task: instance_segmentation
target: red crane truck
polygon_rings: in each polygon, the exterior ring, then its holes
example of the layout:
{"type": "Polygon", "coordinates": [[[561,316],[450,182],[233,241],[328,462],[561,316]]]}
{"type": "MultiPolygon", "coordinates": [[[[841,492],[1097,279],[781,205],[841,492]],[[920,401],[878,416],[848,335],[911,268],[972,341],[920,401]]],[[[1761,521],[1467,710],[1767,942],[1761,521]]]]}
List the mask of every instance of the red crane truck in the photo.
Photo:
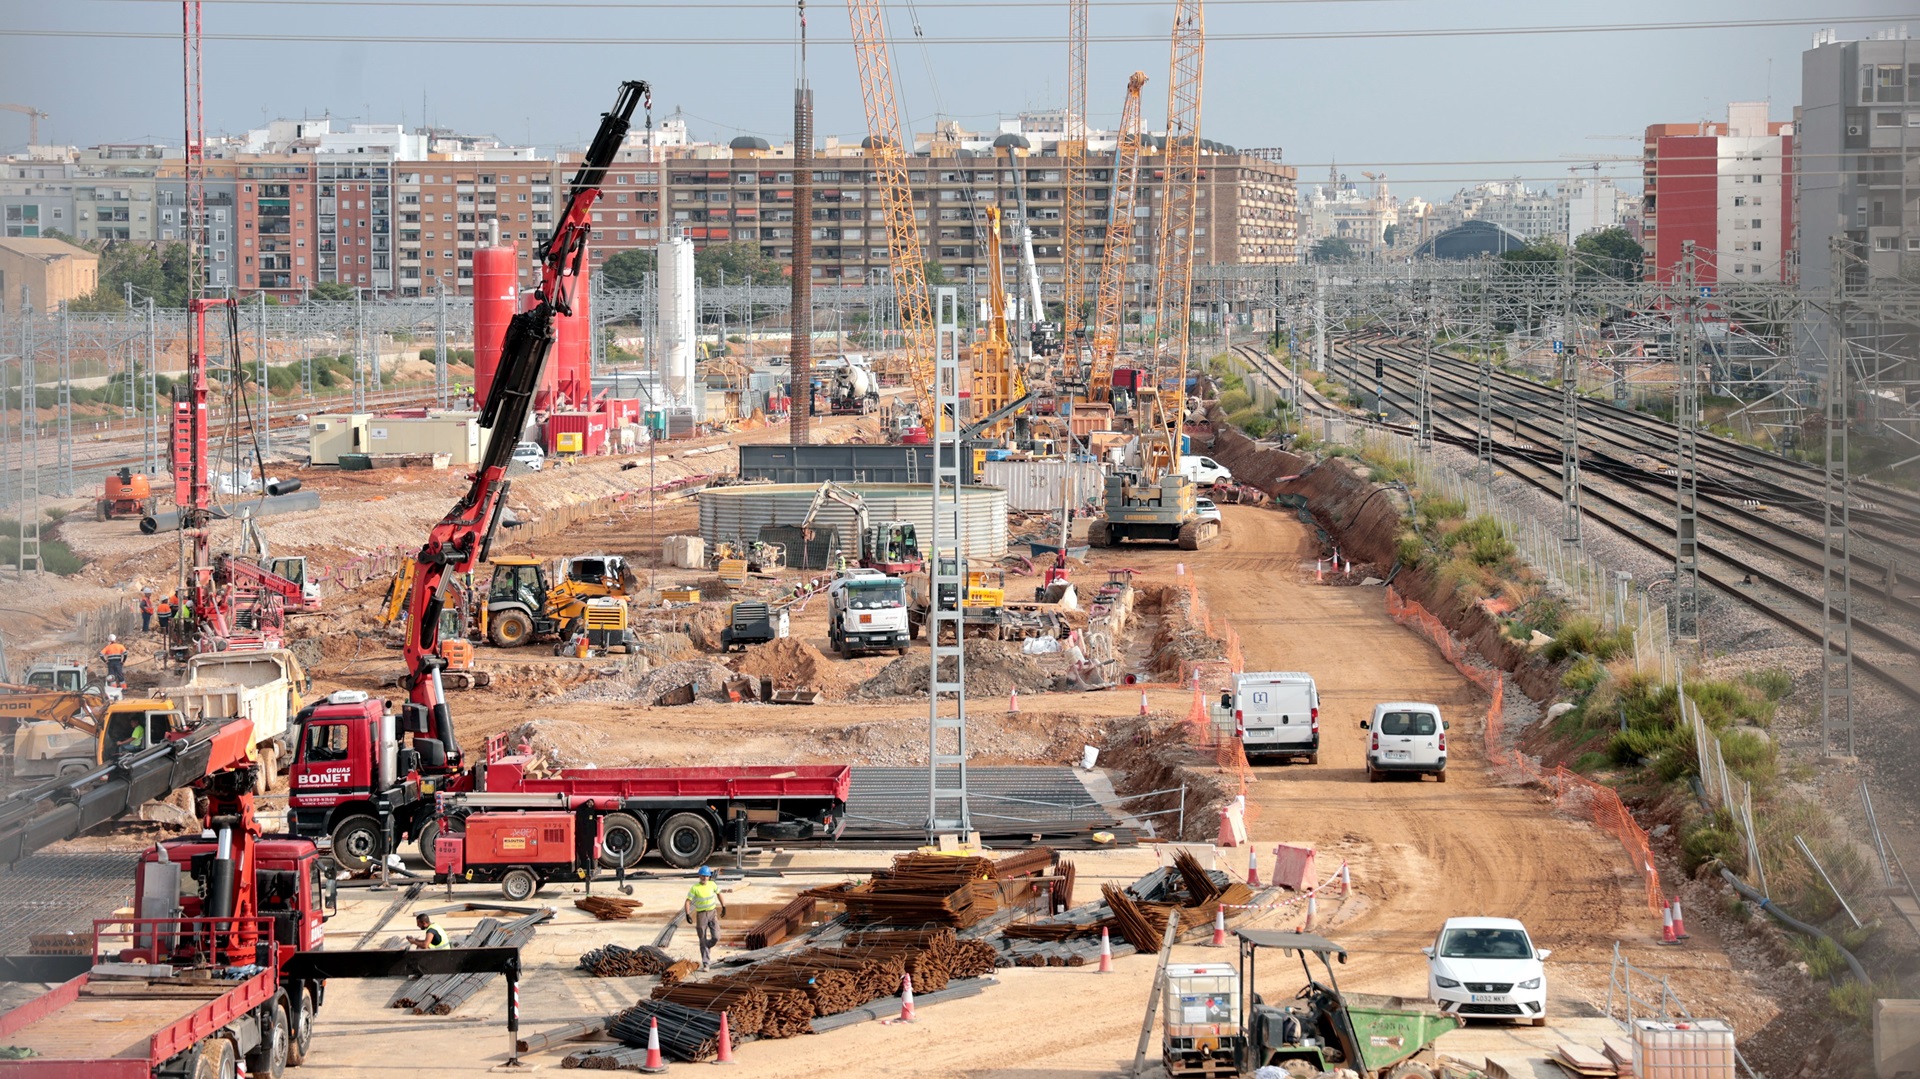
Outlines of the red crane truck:
{"type": "Polygon", "coordinates": [[[436,863],[435,844],[440,828],[437,794],[463,794],[474,809],[592,809],[602,845],[602,865],[632,865],[653,845],[675,867],[700,865],[726,836],[743,843],[748,832],[771,838],[803,838],[840,825],[851,775],[846,767],[803,767],[577,770],[546,780],[525,776],[521,759],[502,756],[499,744],[489,744],[481,761],[468,763],[456,736],[441,675],[440,616],[459,578],[486,560],[510,484],[505,474],[521,431],[525,428],[556,331],[556,317],[572,312],[593,225],[591,211],[637,106],[651,95],[645,83],[624,82],[572,181],[568,205],[538,253],[540,275],[531,306],[512,317],[478,423],[489,433],[468,490],[433,528],[415,559],[407,605],[404,682],[410,698],[393,713],[361,695],[339,695],[300,714],[301,739],[290,787],[290,817],[296,835],[331,838],[333,858],[344,867],[361,871],[384,858],[402,836],[413,836],[429,866],[436,863]]]}
{"type": "Polygon", "coordinates": [[[423,733],[429,718],[417,704],[402,704],[396,716],[378,700],[344,690],[300,712],[299,745],[290,775],[290,823],[295,835],[330,838],[335,862],[354,871],[372,867],[403,837],[411,835],[428,865],[436,864],[436,842],[447,820],[455,831],[470,811],[590,811],[590,824],[599,834],[602,866],[632,866],[653,849],[670,865],[688,869],[702,864],[717,848],[749,837],[796,841],[842,832],[852,770],[844,765],[563,769],[557,775],[527,775],[528,757],[506,754],[499,738],[489,743],[480,762],[451,768],[442,742],[423,733]],[[402,729],[413,733],[411,746],[400,743],[402,729]]]}

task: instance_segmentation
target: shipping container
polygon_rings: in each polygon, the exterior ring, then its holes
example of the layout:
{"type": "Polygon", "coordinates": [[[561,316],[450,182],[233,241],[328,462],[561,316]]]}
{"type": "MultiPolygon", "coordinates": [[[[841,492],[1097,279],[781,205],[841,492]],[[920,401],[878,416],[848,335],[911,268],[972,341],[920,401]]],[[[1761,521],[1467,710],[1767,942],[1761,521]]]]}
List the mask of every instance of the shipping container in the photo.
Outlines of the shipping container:
{"type": "Polygon", "coordinates": [[[371,417],[366,426],[365,451],[372,454],[447,454],[452,466],[471,466],[480,461],[481,435],[475,412],[445,412],[417,418],[385,415],[371,417]]]}
{"type": "Polygon", "coordinates": [[[1032,460],[994,460],[990,458],[984,464],[982,479],[985,485],[1004,489],[1007,494],[1007,509],[1016,512],[1056,512],[1065,507],[1082,505],[1090,499],[1103,497],[1105,478],[1099,464],[1054,459],[1032,460]]]}
{"type": "Polygon", "coordinates": [[[562,412],[550,415],[547,422],[548,452],[557,455],[597,455],[605,453],[609,426],[606,415],[598,413],[562,412]]]}

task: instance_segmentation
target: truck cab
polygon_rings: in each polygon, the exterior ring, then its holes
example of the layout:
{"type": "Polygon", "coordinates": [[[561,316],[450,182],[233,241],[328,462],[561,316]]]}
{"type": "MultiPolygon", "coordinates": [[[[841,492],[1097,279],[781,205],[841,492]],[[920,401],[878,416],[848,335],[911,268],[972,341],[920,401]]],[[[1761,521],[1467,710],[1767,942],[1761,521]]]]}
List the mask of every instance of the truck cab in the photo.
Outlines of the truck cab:
{"type": "Polygon", "coordinates": [[[854,571],[833,582],[829,587],[829,638],[832,649],[844,655],[893,649],[901,655],[907,654],[910,628],[904,581],[874,571],[854,571]]]}

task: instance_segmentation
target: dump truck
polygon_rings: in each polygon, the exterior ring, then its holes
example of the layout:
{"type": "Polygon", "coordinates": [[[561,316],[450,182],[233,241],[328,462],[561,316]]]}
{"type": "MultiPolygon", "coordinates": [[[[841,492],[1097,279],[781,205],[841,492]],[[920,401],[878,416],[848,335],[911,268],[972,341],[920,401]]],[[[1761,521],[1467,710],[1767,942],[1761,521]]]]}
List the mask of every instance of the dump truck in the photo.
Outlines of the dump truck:
{"type": "Polygon", "coordinates": [[[909,646],[910,624],[905,582],[873,570],[848,570],[829,585],[829,640],[832,650],[845,656],[889,650],[905,655],[909,646]]]}
{"type": "Polygon", "coordinates": [[[187,660],[187,680],[179,685],[160,688],[155,694],[174,703],[189,727],[213,719],[242,718],[250,722],[255,738],[255,758],[263,765],[257,772],[264,794],[292,756],[293,716],[299,711],[308,679],[298,659],[287,649],[198,653],[187,660]]]}

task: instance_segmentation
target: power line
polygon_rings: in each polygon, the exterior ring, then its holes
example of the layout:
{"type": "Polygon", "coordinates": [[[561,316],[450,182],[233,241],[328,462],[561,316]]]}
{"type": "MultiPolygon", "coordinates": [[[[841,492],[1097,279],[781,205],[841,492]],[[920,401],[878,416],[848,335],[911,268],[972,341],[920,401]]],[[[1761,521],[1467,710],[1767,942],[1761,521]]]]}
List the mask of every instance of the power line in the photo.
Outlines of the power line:
{"type": "MultiPolygon", "coordinates": [[[[1496,27],[1449,27],[1399,30],[1385,29],[1330,31],[1211,33],[1212,42],[1253,42],[1428,39],[1632,33],[1828,26],[1838,24],[1887,22],[1888,16],[1844,16],[1834,17],[1757,20],[1707,20],[1661,23],[1634,23],[1496,27]]],[[[596,36],[592,37],[498,37],[459,35],[376,35],[345,33],[226,33],[205,35],[206,41],[351,44],[561,46],[659,47],[660,38],[596,36]]],[[[174,34],[142,31],[8,28],[0,31],[5,37],[95,40],[173,40],[174,34]]],[[[931,45],[1062,46],[1063,35],[1024,34],[1015,38],[983,36],[912,37],[910,43],[931,45]]],[[[791,37],[751,38],[750,37],[676,38],[671,43],[677,47],[792,47],[791,37]]],[[[1092,38],[1096,44],[1161,43],[1160,34],[1120,34],[1092,38]]],[[[763,6],[755,4],[710,4],[702,11],[751,10],[763,6]]],[[[825,39],[814,43],[831,46],[852,45],[851,39],[825,39]]],[[[267,0],[232,0],[260,4],[267,0]]]]}

